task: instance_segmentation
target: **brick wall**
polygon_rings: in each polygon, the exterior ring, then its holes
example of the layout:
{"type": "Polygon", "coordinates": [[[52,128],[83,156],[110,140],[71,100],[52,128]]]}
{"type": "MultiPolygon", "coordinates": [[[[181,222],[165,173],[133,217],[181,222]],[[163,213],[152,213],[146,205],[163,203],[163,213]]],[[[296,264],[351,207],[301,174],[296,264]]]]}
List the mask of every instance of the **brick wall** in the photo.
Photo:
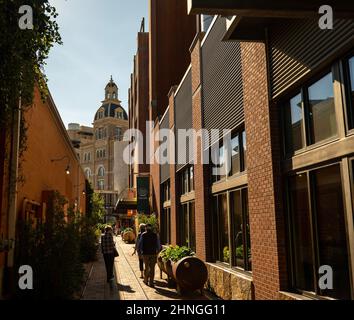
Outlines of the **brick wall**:
{"type": "Polygon", "coordinates": [[[286,286],[287,275],[286,270],[285,249],[284,216],[282,208],[281,189],[279,127],[278,113],[274,106],[269,105],[266,56],[264,44],[250,43],[241,43],[243,72],[245,125],[247,137],[247,151],[250,223],[251,235],[253,277],[255,288],[256,299],[278,299],[278,292],[286,286]]]}
{"type": "MultiPolygon", "coordinates": [[[[160,182],[160,167],[158,163],[155,159],[155,158],[151,160],[150,169],[151,179],[150,181],[151,199],[152,212],[156,214],[160,217],[161,211],[161,203],[160,182]]],[[[152,134],[154,136],[150,137],[153,139],[156,133],[159,129],[159,124],[160,123],[156,122],[155,127],[152,134]]],[[[153,156],[159,145],[159,141],[155,141],[153,144],[154,148],[154,152],[152,154],[153,156]]]]}
{"type": "MultiPolygon", "coordinates": [[[[199,138],[197,141],[197,150],[196,154],[197,158],[194,167],[195,191],[195,214],[196,236],[196,253],[198,257],[205,261],[210,260],[211,250],[207,250],[210,235],[211,235],[210,225],[208,224],[210,211],[209,200],[210,184],[208,170],[208,166],[202,164],[201,142],[199,138]]],[[[203,128],[202,113],[201,73],[201,42],[204,35],[203,33],[199,33],[196,37],[191,48],[192,78],[192,112],[193,128],[197,131],[203,128]]]]}
{"type": "MultiPolygon", "coordinates": [[[[177,244],[179,240],[178,237],[178,209],[177,211],[178,205],[178,184],[176,170],[176,165],[172,163],[170,165],[170,178],[171,210],[171,244],[177,244]]],[[[175,106],[174,101],[175,103],[174,95],[177,88],[176,86],[173,86],[169,93],[169,125],[171,130],[174,130],[175,122],[175,106]]],[[[169,146],[174,148],[174,143],[169,146]]]]}

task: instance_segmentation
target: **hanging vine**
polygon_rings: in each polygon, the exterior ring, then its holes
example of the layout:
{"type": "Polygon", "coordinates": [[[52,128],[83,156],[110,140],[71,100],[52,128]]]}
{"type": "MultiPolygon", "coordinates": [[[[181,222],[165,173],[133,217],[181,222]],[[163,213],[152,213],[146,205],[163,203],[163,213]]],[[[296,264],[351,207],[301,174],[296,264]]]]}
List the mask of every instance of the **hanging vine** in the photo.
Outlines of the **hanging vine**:
{"type": "MultiPolygon", "coordinates": [[[[29,108],[33,104],[34,90],[35,85],[37,85],[43,99],[47,98],[47,79],[44,73],[45,62],[48,57],[51,48],[56,44],[62,44],[59,28],[56,19],[58,15],[55,8],[49,2],[49,0],[27,0],[26,5],[31,7],[33,11],[33,29],[22,30],[19,25],[21,15],[18,11],[23,4],[23,0],[0,0],[0,101],[0,126],[6,128],[7,133],[12,126],[12,119],[13,111],[19,107],[19,101],[21,97],[21,109],[24,111],[29,108]]],[[[21,117],[20,144],[20,155],[22,155],[26,149],[27,135],[27,126],[24,115],[21,117]]]]}

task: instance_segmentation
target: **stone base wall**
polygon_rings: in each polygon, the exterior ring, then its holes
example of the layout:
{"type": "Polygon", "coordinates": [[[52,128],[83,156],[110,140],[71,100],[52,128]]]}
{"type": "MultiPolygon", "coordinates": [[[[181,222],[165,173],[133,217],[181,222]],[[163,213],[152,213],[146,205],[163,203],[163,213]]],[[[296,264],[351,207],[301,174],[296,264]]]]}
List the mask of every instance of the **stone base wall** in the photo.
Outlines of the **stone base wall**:
{"type": "Polygon", "coordinates": [[[208,280],[206,284],[206,289],[213,293],[218,297],[225,300],[254,300],[254,289],[252,277],[250,276],[240,274],[237,272],[223,267],[215,264],[206,263],[209,275],[208,280]]]}

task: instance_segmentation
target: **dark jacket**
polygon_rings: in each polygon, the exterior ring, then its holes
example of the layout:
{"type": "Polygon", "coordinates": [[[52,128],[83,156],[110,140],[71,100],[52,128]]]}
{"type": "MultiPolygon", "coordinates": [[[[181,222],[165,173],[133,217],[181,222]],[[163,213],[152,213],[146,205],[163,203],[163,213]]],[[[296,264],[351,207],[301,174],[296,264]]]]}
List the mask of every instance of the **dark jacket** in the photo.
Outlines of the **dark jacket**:
{"type": "Polygon", "coordinates": [[[156,255],[161,249],[161,247],[159,239],[156,233],[155,233],[151,231],[145,231],[141,236],[138,244],[139,248],[139,252],[143,255],[156,255]]]}

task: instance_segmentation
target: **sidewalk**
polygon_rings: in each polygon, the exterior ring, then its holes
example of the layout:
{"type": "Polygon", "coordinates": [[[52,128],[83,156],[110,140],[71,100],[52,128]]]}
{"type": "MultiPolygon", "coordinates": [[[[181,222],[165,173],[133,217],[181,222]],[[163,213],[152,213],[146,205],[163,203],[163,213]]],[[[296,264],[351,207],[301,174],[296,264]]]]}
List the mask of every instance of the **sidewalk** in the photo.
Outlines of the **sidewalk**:
{"type": "Polygon", "coordinates": [[[119,253],[119,257],[115,259],[115,273],[117,278],[119,294],[121,300],[208,300],[206,297],[197,292],[190,295],[181,297],[177,293],[175,289],[167,287],[167,277],[164,273],[162,279],[160,279],[160,270],[156,264],[155,281],[155,288],[151,288],[143,283],[143,279],[140,279],[140,273],[137,255],[132,256],[133,249],[134,245],[124,243],[120,237],[116,237],[116,243],[119,253]]]}
{"type": "Polygon", "coordinates": [[[106,273],[105,266],[102,254],[101,254],[100,249],[97,254],[99,259],[93,263],[90,272],[81,300],[119,300],[119,294],[117,286],[116,281],[110,282],[112,283],[107,283],[106,278],[106,273]]]}

